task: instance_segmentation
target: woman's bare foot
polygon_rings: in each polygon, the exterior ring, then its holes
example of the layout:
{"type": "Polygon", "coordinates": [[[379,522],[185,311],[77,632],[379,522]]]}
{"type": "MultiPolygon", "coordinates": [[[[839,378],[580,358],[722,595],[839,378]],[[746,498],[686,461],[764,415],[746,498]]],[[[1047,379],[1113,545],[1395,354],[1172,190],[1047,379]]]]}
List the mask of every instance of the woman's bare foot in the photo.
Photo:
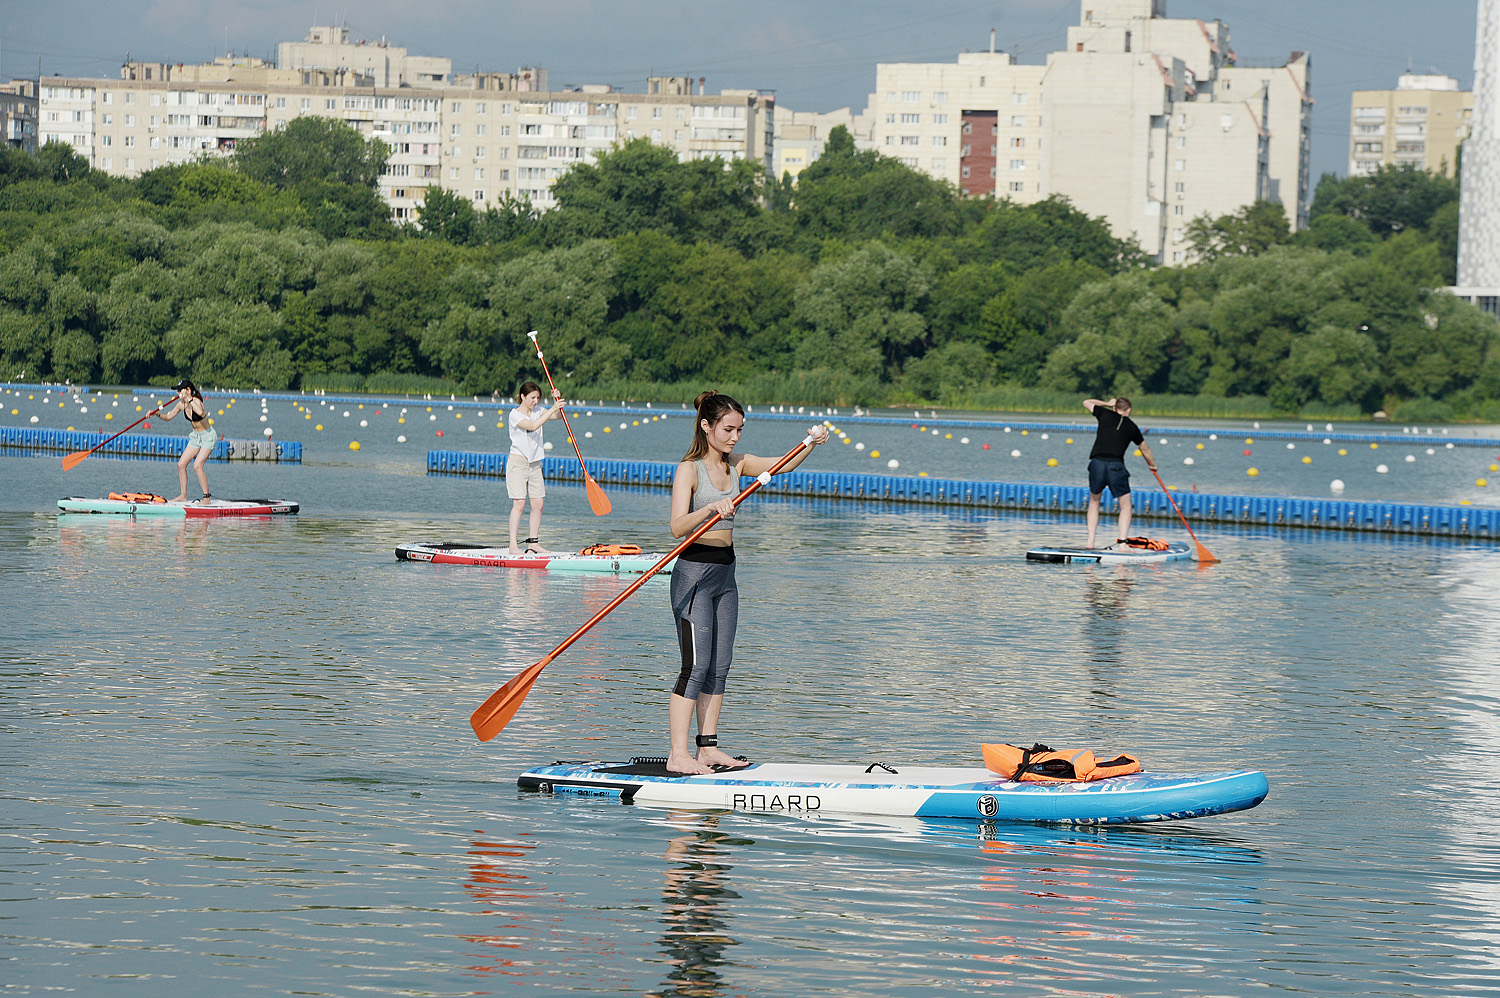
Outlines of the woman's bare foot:
{"type": "Polygon", "coordinates": [[[180,494],[169,501],[170,502],[186,502],[187,500],[185,494],[180,494]]]}
{"type": "Polygon", "coordinates": [[[718,748],[710,746],[699,747],[696,760],[711,767],[718,766],[731,769],[742,768],[748,765],[748,762],[730,756],[718,748]]]}
{"type": "Polygon", "coordinates": [[[668,758],[666,767],[669,772],[685,775],[691,775],[708,774],[713,772],[711,766],[685,753],[673,752],[668,758]]]}
{"type": "Polygon", "coordinates": [[[551,554],[550,550],[545,548],[536,542],[532,542],[525,545],[527,553],[546,554],[551,554]]]}
{"type": "Polygon", "coordinates": [[[522,553],[521,549],[514,545],[511,545],[508,549],[508,555],[511,557],[520,557],[522,553]]]}

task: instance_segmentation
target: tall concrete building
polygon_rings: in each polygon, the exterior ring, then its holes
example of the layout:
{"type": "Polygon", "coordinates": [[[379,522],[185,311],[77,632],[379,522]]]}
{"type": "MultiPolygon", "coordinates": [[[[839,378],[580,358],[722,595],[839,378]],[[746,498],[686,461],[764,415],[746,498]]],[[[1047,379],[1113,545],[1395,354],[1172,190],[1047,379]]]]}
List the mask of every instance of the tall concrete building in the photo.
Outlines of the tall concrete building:
{"type": "Polygon", "coordinates": [[[1449,76],[1402,73],[1394,90],[1355,91],[1351,101],[1349,175],[1372,174],[1382,166],[1410,164],[1427,171],[1455,177],[1458,160],[1458,150],[1468,136],[1473,108],[1473,92],[1461,91],[1457,80],[1449,76]]]}
{"type": "Polygon", "coordinates": [[[1282,203],[1293,229],[1305,225],[1310,192],[1310,57],[1295,51],[1287,60],[1253,65],[1236,58],[1224,23],[1166,17],[1166,0],[1081,0],[1079,24],[1068,30],[1065,48],[1050,53],[1044,66],[1020,64],[1000,50],[959,54],[956,63],[879,64],[867,114],[873,147],[975,195],[994,195],[1027,204],[1060,193],[1088,214],[1105,217],[1116,236],[1136,239],[1147,253],[1165,263],[1182,263],[1190,256],[1185,227],[1194,217],[1230,213],[1261,198],[1282,203]]]}
{"type": "Polygon", "coordinates": [[[1473,301],[1490,314],[1500,317],[1500,0],[1479,0],[1476,39],[1473,126],[1464,150],[1461,186],[1458,280],[1454,293],[1473,301]]]}
{"type": "Polygon", "coordinates": [[[544,210],[555,205],[551,185],[572,165],[590,161],[619,142],[643,137],[672,149],[682,161],[701,158],[750,159],[772,169],[775,100],[754,90],[728,90],[713,95],[687,77],[650,77],[643,92],[620,92],[605,84],[550,90],[545,69],[525,66],[512,73],[454,74],[447,58],[413,56],[383,40],[369,44],[350,40],[345,28],[313,27],[304,42],[280,45],[278,66],[247,57],[222,58],[200,65],[127,62],[117,80],[44,78],[39,89],[39,143],[64,142],[97,169],[128,178],[162,166],[232,153],[239,142],[309,114],[338,119],[391,147],[387,169],[377,182],[396,222],[412,220],[431,185],[466,196],[482,209],[512,195],[544,210]]]}
{"type": "Polygon", "coordinates": [[[6,84],[0,84],[0,132],[7,147],[33,152],[38,149],[38,105],[36,80],[16,80],[6,84]]]}

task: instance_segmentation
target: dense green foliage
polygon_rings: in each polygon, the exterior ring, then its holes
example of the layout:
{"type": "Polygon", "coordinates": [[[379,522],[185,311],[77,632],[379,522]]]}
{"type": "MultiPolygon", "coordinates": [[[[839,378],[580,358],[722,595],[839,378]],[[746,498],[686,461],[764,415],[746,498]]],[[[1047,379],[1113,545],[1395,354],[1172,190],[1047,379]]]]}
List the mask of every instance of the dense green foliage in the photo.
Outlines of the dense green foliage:
{"type": "Polygon", "coordinates": [[[1197,264],[1150,269],[1136,247],[1057,198],[1030,205],[971,199],[878,153],[857,150],[842,129],[796,183],[768,179],[753,163],[679,162],[671,151],[637,140],[568,173],[554,187],[558,206],[545,214],[513,200],[480,212],[459,195],[429,187],[415,227],[393,227],[375,188],[387,151],[340,124],[310,117],[241,145],[232,159],[160,168],[130,182],[98,174],[64,148],[0,153],[0,378],[164,384],[185,373],[206,385],[502,392],[537,374],[525,332],[541,329],[557,376],[577,394],[622,394],[734,385],[755,402],[1006,404],[1118,393],[1202,400],[1203,411],[1236,411],[1238,405],[1345,414],[1411,404],[1431,418],[1500,412],[1500,355],[1494,323],[1470,306],[1429,290],[1448,282],[1456,237],[1456,186],[1410,169],[1320,183],[1309,229],[1292,235],[1279,206],[1261,204],[1190,227],[1197,264]]]}

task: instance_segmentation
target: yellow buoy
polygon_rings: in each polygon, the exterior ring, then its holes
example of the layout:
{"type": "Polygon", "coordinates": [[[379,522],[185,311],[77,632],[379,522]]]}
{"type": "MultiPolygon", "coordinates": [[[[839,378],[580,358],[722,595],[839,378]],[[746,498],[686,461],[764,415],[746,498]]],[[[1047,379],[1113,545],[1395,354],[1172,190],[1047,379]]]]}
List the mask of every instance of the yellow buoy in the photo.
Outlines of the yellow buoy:
{"type": "Polygon", "coordinates": [[[1199,443],[1197,444],[1196,445],[1196,449],[1200,450],[1204,449],[1204,445],[1203,443],[1199,443]]]}
{"type": "Polygon", "coordinates": [[[1370,443],[1370,449],[1378,449],[1379,444],[1375,442],[1370,443]]]}
{"type": "Polygon", "coordinates": [[[324,428],[322,424],[315,424],[315,431],[322,431],[324,428]]]}
{"type": "Polygon", "coordinates": [[[1342,448],[1337,451],[1339,456],[1347,456],[1347,450],[1342,448]]]}
{"type": "Polygon", "coordinates": [[[1047,467],[1056,467],[1058,464],[1058,460],[1055,458],[1049,458],[1047,462],[1047,467]]]}
{"type": "Polygon", "coordinates": [[[1066,444],[1070,444],[1070,445],[1074,442],[1072,438],[1067,438],[1065,441],[1066,444]]]}
{"type": "Polygon", "coordinates": [[[352,451],[360,451],[360,443],[357,441],[351,441],[348,448],[352,451]]]}
{"type": "Polygon", "coordinates": [[[1489,471],[1494,472],[1500,472],[1500,464],[1491,464],[1488,469],[1489,471]]]}
{"type": "Polygon", "coordinates": [[[111,413],[106,413],[105,418],[107,420],[112,420],[113,418],[113,414],[111,413]]]}
{"type": "Polygon", "coordinates": [[[1305,456],[1301,459],[1303,464],[1311,464],[1312,460],[1310,456],[1305,456]]]}
{"type": "MultiPolygon", "coordinates": [[[[1022,435],[1029,435],[1029,431],[1027,430],[1022,430],[1022,435]]],[[[1139,453],[1139,451],[1136,452],[1139,453]]]]}
{"type": "Polygon", "coordinates": [[[923,472],[919,472],[918,477],[928,477],[928,473],[924,471],[923,472]]]}
{"type": "Polygon", "coordinates": [[[1133,449],[1133,456],[1142,456],[1142,451],[1138,448],[1133,449]]]}
{"type": "Polygon", "coordinates": [[[398,418],[398,423],[400,424],[404,424],[405,420],[403,416],[398,418]]]}
{"type": "Polygon", "coordinates": [[[1259,473],[1257,468],[1253,467],[1247,469],[1247,476],[1252,477],[1257,477],[1259,473]]]}
{"type": "Polygon", "coordinates": [[[607,426],[603,428],[603,432],[605,433],[609,433],[611,432],[611,428],[607,426]]]}
{"type": "Polygon", "coordinates": [[[1478,478],[1475,483],[1477,487],[1487,487],[1488,483],[1486,478],[1478,478]]]}
{"type": "Polygon", "coordinates": [[[1247,446],[1253,443],[1253,438],[1246,437],[1244,442],[1247,446]]]}
{"type": "Polygon", "coordinates": [[[871,458],[879,458],[881,455],[878,450],[872,450],[870,454],[871,458]]]}
{"type": "MultiPolygon", "coordinates": [[[[135,408],[136,411],[143,411],[143,407],[141,405],[137,405],[135,408]]],[[[63,403],[59,403],[60,406],[63,403]]]]}
{"type": "Polygon", "coordinates": [[[951,433],[947,433],[946,435],[945,433],[945,439],[949,439],[950,440],[952,439],[952,435],[951,433]]]}

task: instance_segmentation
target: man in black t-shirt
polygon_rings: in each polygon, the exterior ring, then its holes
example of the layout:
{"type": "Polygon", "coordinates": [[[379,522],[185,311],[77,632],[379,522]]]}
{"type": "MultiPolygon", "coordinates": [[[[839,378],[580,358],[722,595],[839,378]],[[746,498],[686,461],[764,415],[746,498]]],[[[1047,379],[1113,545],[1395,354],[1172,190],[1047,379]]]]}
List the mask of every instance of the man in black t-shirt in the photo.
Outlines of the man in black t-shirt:
{"type": "Polygon", "coordinates": [[[1087,548],[1095,547],[1102,491],[1107,485],[1120,505],[1117,541],[1122,541],[1127,537],[1132,515],[1129,476],[1123,457],[1132,444],[1138,446],[1149,468],[1154,472],[1157,467],[1156,461],[1138,426],[1130,418],[1132,407],[1128,398],[1119,397],[1106,401],[1089,398],[1082,403],[1093,414],[1099,425],[1088,468],[1090,498],[1087,511],[1088,539],[1087,548]]]}

